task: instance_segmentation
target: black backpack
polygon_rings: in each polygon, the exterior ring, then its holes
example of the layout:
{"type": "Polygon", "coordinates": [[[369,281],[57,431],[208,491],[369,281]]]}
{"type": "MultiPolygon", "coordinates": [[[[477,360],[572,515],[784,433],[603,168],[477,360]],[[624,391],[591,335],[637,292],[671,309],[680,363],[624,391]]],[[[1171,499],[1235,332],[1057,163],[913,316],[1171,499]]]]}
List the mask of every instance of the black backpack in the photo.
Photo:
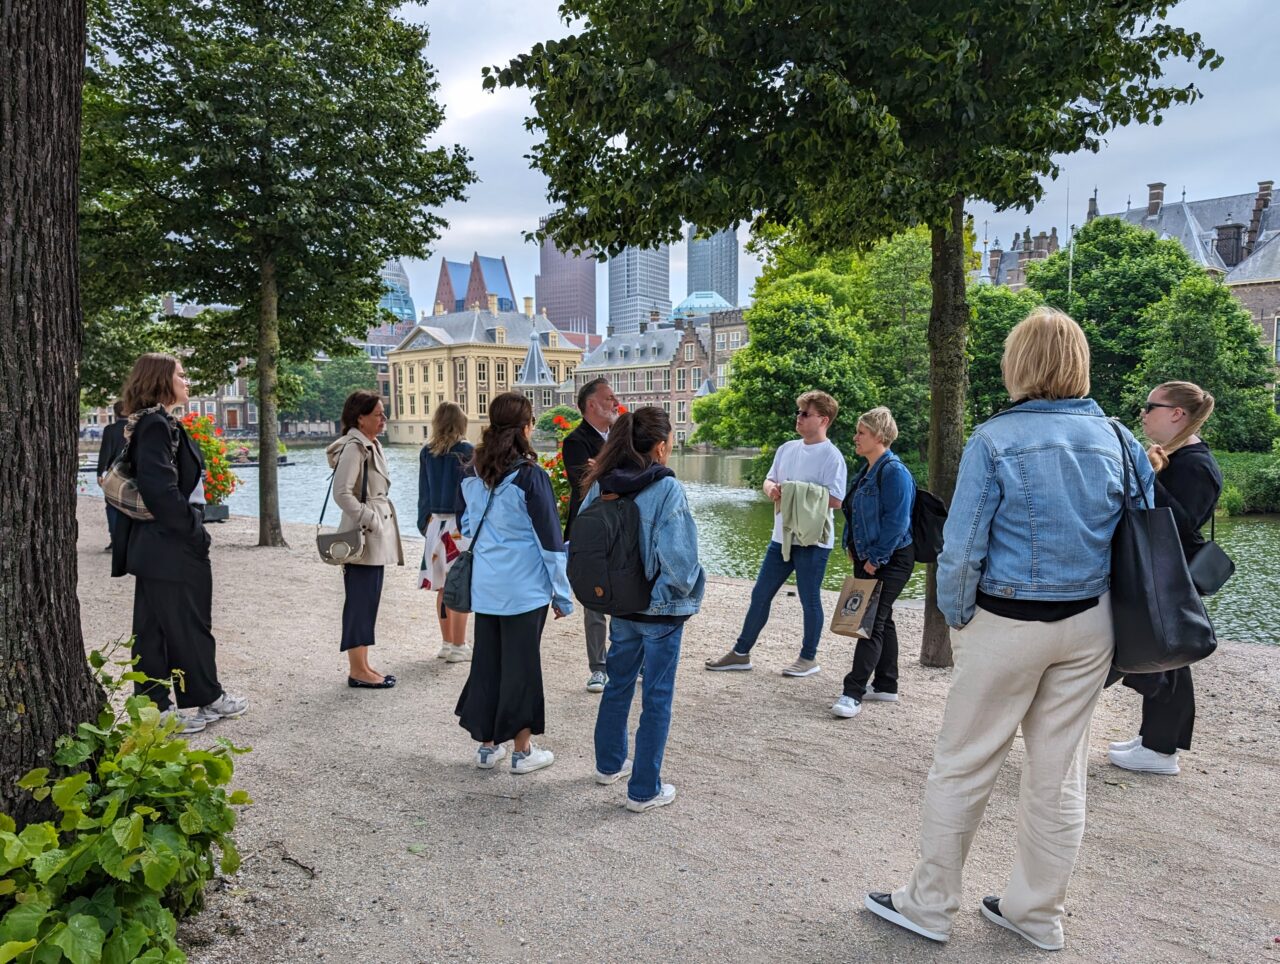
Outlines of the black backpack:
{"type": "Polygon", "coordinates": [[[573,532],[568,548],[568,579],[577,599],[587,609],[613,616],[625,616],[645,611],[650,605],[653,580],[646,579],[640,548],[641,520],[633,498],[610,493],[601,496],[578,513],[573,522],[573,532]]]}

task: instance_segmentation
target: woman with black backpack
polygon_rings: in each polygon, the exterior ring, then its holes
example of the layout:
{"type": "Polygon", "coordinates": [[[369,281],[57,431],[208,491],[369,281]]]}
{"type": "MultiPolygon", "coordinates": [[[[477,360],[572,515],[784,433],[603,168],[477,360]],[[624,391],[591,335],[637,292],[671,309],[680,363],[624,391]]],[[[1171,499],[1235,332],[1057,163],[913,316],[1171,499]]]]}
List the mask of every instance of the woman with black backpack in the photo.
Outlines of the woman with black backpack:
{"type": "Polygon", "coordinates": [[[612,588],[625,579],[648,584],[648,603],[639,611],[614,615],[610,622],[610,646],[607,656],[607,679],[595,728],[596,782],[609,785],[629,774],[627,809],[636,813],[672,803],[676,787],[661,781],[661,768],[670,722],[675,678],[684,623],[699,610],[705,587],[705,574],[698,560],[697,531],[682,487],[666,464],[674,442],[670,419],[664,410],[648,405],[621,416],[610,431],[609,438],[583,483],[584,503],[575,523],[573,551],[588,537],[593,502],[632,500],[638,515],[634,564],[623,571],[607,573],[612,588]],[[642,710],[635,741],[634,762],[627,759],[628,721],[638,673],[644,668],[642,710]]]}

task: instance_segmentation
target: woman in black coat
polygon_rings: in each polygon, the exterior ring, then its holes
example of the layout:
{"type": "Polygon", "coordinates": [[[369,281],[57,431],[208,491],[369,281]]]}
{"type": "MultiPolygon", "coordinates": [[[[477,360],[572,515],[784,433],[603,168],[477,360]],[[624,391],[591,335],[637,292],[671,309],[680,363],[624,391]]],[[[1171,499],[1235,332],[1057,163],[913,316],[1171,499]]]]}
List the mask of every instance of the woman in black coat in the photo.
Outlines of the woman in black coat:
{"type": "MultiPolygon", "coordinates": [[[[1221,472],[1208,447],[1197,434],[1214,410],[1214,396],[1190,382],[1173,381],[1161,384],[1150,393],[1142,415],[1144,432],[1152,444],[1147,453],[1156,471],[1155,504],[1172,509],[1185,556],[1189,562],[1204,544],[1201,528],[1212,518],[1222,486],[1221,472]]],[[[1179,750],[1190,750],[1195,713],[1194,693],[1190,666],[1162,673],[1125,675],[1123,683],[1143,695],[1142,720],[1138,737],[1110,745],[1109,758],[1114,765],[1129,770],[1167,775],[1179,774],[1179,750]]]]}
{"type": "Polygon", "coordinates": [[[125,432],[127,461],[132,467],[139,494],[153,519],[144,522],[121,513],[113,543],[112,576],[134,575],[135,589],[132,629],[137,670],[160,682],[136,683],[136,693],[150,697],[163,712],[171,712],[174,699],[180,709],[195,710],[180,716],[179,733],[198,732],[215,720],[243,715],[249,700],[227,694],[218,680],[215,639],[211,631],[212,578],[209,554],[210,538],[204,526],[203,458],[198,448],[169,410],[188,402],[188,382],[180,360],[168,354],[152,353],[139,357],[125,384],[122,401],[129,418],[125,432]],[[181,671],[182,681],[171,700],[169,678],[181,671]]]}

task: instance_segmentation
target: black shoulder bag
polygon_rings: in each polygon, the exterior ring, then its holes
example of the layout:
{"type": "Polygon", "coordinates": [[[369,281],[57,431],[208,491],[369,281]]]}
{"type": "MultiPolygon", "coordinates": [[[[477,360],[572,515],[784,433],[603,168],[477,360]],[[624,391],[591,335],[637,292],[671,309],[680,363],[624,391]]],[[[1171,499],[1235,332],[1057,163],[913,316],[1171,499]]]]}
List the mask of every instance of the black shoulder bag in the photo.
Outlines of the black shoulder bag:
{"type": "MultiPolygon", "coordinates": [[[[496,497],[497,491],[504,482],[500,481],[491,491],[489,499],[481,515],[467,549],[461,552],[453,562],[447,574],[442,591],[442,602],[447,609],[457,612],[466,613],[472,612],[471,590],[474,553],[485,518],[496,497]]],[[[526,460],[522,459],[503,472],[503,478],[526,460]]]]}
{"type": "Polygon", "coordinates": [[[1234,562],[1216,542],[1216,529],[1213,515],[1211,515],[1211,532],[1209,541],[1203,544],[1191,559],[1188,565],[1192,580],[1198,592],[1203,596],[1209,596],[1219,591],[1235,572],[1236,567],[1234,562]]]}
{"type": "Polygon", "coordinates": [[[1122,508],[1111,546],[1110,598],[1115,642],[1114,668],[1121,673],[1155,673],[1187,666],[1212,654],[1217,644],[1214,630],[1189,572],[1171,508],[1151,506],[1141,488],[1142,508],[1133,506],[1130,494],[1131,479],[1137,476],[1130,450],[1117,424],[1111,424],[1122,450],[1123,478],[1122,508]]]}

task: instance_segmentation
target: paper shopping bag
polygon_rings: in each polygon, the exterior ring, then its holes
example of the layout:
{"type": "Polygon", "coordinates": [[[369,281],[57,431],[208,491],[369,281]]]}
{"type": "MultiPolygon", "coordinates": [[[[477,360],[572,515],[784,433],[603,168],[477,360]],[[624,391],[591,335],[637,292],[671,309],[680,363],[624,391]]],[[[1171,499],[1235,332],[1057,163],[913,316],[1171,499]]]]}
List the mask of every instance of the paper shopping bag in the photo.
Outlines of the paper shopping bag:
{"type": "Polygon", "coordinates": [[[881,592],[881,581],[874,579],[867,579],[850,576],[844,582],[832,620],[830,630],[837,634],[864,639],[870,637],[881,592]]]}

